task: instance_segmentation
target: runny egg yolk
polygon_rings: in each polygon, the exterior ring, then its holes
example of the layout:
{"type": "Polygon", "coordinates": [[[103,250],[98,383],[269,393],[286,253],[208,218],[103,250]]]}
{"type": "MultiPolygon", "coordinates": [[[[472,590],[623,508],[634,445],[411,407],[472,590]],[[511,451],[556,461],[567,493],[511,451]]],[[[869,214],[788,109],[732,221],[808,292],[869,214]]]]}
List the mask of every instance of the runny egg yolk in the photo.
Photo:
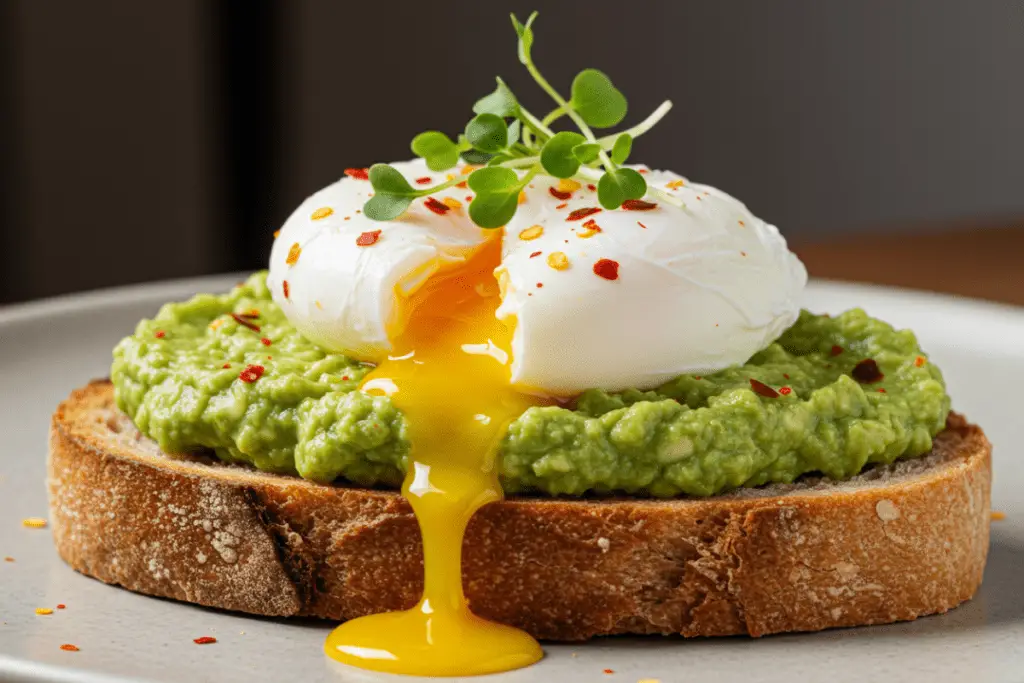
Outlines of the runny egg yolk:
{"type": "Polygon", "coordinates": [[[328,636],[324,651],[333,659],[362,668],[411,675],[446,676],[486,674],[519,668],[536,662],[544,655],[538,643],[524,631],[479,618],[470,611],[462,586],[461,554],[465,529],[472,515],[483,505],[502,499],[495,454],[508,425],[530,406],[544,403],[540,398],[516,391],[510,384],[511,329],[494,317],[500,298],[494,270],[500,263],[501,239],[496,235],[467,262],[433,277],[405,303],[409,322],[394,343],[392,355],[365,378],[362,391],[387,394],[406,417],[412,450],[403,492],[415,512],[422,535],[424,559],[424,590],[420,603],[408,611],[372,615],[343,623],[328,636]]]}

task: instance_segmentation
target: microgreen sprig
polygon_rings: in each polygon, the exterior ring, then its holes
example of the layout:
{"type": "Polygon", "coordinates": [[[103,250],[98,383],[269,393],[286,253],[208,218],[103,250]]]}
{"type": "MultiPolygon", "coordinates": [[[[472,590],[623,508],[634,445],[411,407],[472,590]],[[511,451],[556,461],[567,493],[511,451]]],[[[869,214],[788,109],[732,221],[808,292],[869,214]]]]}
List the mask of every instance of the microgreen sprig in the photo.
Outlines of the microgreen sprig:
{"type": "Polygon", "coordinates": [[[455,141],[441,131],[427,131],[416,136],[410,145],[413,153],[424,159],[429,169],[436,172],[453,168],[461,158],[465,163],[481,166],[470,173],[427,188],[416,189],[394,168],[385,164],[372,165],[368,175],[375,193],[363,206],[366,216],[384,222],[401,216],[414,199],[430,195],[464,181],[476,195],[469,205],[469,217],[482,228],[502,228],[515,215],[523,188],[538,174],[597,182],[598,200],[605,209],[618,209],[626,200],[640,199],[650,192],[669,204],[683,206],[676,197],[648,186],[642,174],[624,165],[631,153],[633,141],[651,129],[673,106],[667,100],[641,123],[620,133],[597,138],[593,130],[618,126],[627,115],[627,100],[604,73],[596,69],[584,69],[573,80],[567,100],[542,75],[532,60],[534,11],[524,24],[511,14],[512,23],[518,37],[518,58],[538,85],[552,98],[557,106],[541,119],[527,110],[500,76],[493,92],[478,100],[472,108],[475,115],[455,141]],[[580,131],[552,131],[551,124],[567,116],[580,131]]]}

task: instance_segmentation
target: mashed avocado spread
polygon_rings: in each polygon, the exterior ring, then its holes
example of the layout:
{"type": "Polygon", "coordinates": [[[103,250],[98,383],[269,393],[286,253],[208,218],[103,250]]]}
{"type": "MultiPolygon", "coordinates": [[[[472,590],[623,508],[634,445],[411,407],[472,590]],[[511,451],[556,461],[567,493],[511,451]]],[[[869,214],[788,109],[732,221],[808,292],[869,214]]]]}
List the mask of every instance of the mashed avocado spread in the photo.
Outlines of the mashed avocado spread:
{"type": "MultiPolygon", "coordinates": [[[[580,495],[590,491],[707,496],[739,487],[791,481],[813,471],[838,479],[854,476],[869,464],[922,455],[931,449],[932,437],[943,428],[950,404],[939,369],[927,361],[911,331],[898,331],[856,309],[832,318],[803,312],[794,326],[744,365],[705,376],[684,375],[652,391],[587,391],[568,407],[532,407],[511,425],[501,447],[502,480],[506,491],[580,495]]],[[[265,273],[258,273],[224,296],[201,294],[186,302],[168,304],[115,347],[112,374],[118,406],[167,452],[212,449],[220,459],[323,482],[344,478],[363,486],[400,486],[410,452],[404,416],[385,398],[357,392],[361,378],[373,367],[338,354],[328,353],[301,337],[270,298],[265,273]]]]}

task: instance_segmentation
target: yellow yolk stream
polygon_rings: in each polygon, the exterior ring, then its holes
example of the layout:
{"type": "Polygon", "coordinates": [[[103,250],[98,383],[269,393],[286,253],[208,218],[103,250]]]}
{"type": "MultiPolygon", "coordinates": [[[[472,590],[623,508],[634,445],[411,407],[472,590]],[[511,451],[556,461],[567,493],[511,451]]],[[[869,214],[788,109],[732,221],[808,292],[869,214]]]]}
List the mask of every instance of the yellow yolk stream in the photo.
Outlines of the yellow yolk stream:
{"type": "Polygon", "coordinates": [[[482,619],[470,611],[462,587],[461,555],[464,533],[471,516],[483,505],[502,499],[496,460],[498,445],[509,423],[542,399],[515,391],[510,385],[510,353],[512,330],[493,315],[501,299],[493,272],[500,262],[501,240],[497,236],[464,264],[431,278],[403,307],[410,313],[405,331],[393,341],[394,353],[365,378],[362,390],[388,394],[407,417],[412,463],[402,488],[414,511],[422,534],[424,558],[424,590],[420,603],[409,611],[372,615],[344,623],[330,634],[324,650],[337,661],[367,669],[411,675],[442,676],[475,675],[516,669],[536,662],[544,655],[538,643],[523,631],[482,619]]]}

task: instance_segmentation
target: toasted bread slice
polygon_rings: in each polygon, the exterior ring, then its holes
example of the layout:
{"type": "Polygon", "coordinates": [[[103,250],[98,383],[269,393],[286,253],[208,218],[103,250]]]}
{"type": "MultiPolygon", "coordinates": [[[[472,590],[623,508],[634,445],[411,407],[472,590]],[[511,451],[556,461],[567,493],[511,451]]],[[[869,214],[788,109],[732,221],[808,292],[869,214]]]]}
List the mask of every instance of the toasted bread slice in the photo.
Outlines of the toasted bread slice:
{"type": "MultiPolygon", "coordinates": [[[[981,582],[989,540],[991,447],[981,430],[954,413],[928,456],[872,469],[844,483],[809,477],[796,483],[740,491],[708,499],[587,499],[515,498],[486,506],[471,520],[464,546],[464,585],[473,610],[482,616],[517,626],[542,639],[579,640],[606,634],[754,635],[893,622],[946,611],[971,598],[981,582]]],[[[415,605],[422,588],[422,559],[418,526],[407,502],[396,492],[324,485],[222,464],[208,457],[165,454],[116,409],[110,383],[98,381],[73,393],[54,413],[50,440],[49,487],[54,538],[60,555],[77,571],[134,591],[226,609],[271,616],[313,616],[339,620],[415,605]]]]}

